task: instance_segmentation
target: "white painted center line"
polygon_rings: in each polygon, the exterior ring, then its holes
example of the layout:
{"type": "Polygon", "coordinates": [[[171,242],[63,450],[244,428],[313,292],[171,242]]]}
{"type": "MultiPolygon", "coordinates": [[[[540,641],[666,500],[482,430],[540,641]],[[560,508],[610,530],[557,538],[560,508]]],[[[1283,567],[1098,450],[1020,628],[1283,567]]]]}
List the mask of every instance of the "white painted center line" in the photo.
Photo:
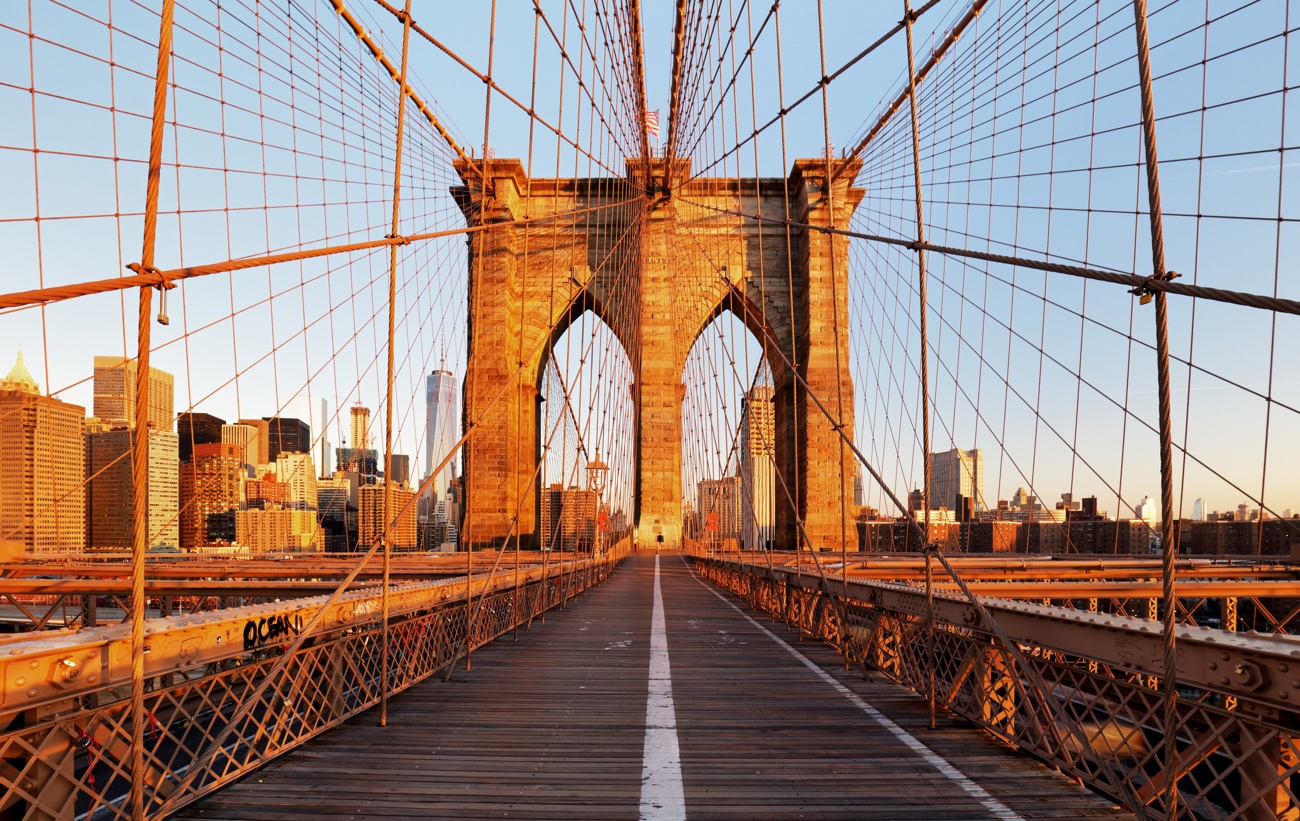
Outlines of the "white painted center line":
{"type": "Polygon", "coordinates": [[[640,818],[644,821],[682,821],[686,818],[680,756],[672,691],[671,677],[663,603],[660,584],[659,557],[656,555],[648,680],[648,692],[640,806],[640,818]]]}
{"type": "Polygon", "coordinates": [[[798,660],[816,675],[844,696],[864,713],[968,794],[979,801],[995,818],[1007,821],[1023,821],[1022,817],[995,798],[951,764],[821,668],[792,646],[748,615],[728,599],[701,580],[683,556],[682,560],[688,566],[698,582],[798,660]]]}

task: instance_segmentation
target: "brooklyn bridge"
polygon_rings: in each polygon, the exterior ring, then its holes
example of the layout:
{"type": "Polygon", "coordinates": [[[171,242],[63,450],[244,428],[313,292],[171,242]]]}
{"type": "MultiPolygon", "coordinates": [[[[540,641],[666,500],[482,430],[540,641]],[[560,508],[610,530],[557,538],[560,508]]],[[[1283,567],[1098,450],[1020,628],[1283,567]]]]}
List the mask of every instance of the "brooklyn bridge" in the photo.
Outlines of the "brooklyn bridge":
{"type": "Polygon", "coordinates": [[[1300,819],[1300,382],[1291,369],[1300,339],[1300,222],[1290,0],[941,0],[862,3],[852,0],[543,0],[446,4],[423,0],[15,0],[0,7],[0,356],[14,363],[0,384],[0,819],[581,818],[1300,819]]]}

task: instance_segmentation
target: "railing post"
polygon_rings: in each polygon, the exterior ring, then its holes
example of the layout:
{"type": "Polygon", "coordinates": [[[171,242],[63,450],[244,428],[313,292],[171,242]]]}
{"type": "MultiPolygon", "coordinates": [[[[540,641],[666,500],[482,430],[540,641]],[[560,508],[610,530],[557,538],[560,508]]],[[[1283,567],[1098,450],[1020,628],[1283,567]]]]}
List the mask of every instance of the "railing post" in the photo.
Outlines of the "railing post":
{"type": "Polygon", "coordinates": [[[991,644],[980,655],[981,676],[980,681],[981,717],[987,725],[1004,732],[1008,738],[1014,738],[1017,694],[1017,681],[1004,651],[991,644]]]}
{"type": "Polygon", "coordinates": [[[1242,723],[1240,745],[1244,754],[1241,766],[1237,799],[1242,818],[1248,821],[1275,821],[1279,819],[1293,819],[1297,817],[1287,784],[1287,775],[1295,764],[1290,738],[1269,727],[1242,723]]]}

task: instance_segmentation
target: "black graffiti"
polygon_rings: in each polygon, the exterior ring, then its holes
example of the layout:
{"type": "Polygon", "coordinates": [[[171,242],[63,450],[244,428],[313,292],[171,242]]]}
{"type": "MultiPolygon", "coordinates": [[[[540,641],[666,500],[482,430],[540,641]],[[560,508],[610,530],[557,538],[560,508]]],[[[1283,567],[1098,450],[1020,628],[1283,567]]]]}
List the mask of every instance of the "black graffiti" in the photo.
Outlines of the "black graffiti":
{"type": "Polygon", "coordinates": [[[245,625],[243,631],[244,650],[248,651],[288,636],[298,634],[302,628],[302,621],[300,616],[279,615],[259,620],[249,620],[245,625]]]}

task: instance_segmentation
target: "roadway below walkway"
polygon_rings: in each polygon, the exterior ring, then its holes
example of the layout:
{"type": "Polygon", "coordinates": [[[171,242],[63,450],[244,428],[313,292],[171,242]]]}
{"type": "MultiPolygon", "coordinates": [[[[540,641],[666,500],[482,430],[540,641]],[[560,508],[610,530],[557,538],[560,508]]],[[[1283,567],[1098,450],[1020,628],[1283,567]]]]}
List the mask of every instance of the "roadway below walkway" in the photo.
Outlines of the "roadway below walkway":
{"type": "Polygon", "coordinates": [[[182,813],[192,819],[514,818],[519,819],[1066,819],[1132,817],[1057,773],[1001,745],[960,719],[944,715],[930,731],[923,699],[885,680],[846,670],[832,649],[797,636],[721,596],[697,579],[682,556],[668,551],[633,554],[608,581],[520,633],[517,643],[508,636],[474,654],[470,671],[462,663],[447,683],[438,675],[391,700],[388,727],[378,727],[376,713],[367,714],[284,757],[182,813]]]}

